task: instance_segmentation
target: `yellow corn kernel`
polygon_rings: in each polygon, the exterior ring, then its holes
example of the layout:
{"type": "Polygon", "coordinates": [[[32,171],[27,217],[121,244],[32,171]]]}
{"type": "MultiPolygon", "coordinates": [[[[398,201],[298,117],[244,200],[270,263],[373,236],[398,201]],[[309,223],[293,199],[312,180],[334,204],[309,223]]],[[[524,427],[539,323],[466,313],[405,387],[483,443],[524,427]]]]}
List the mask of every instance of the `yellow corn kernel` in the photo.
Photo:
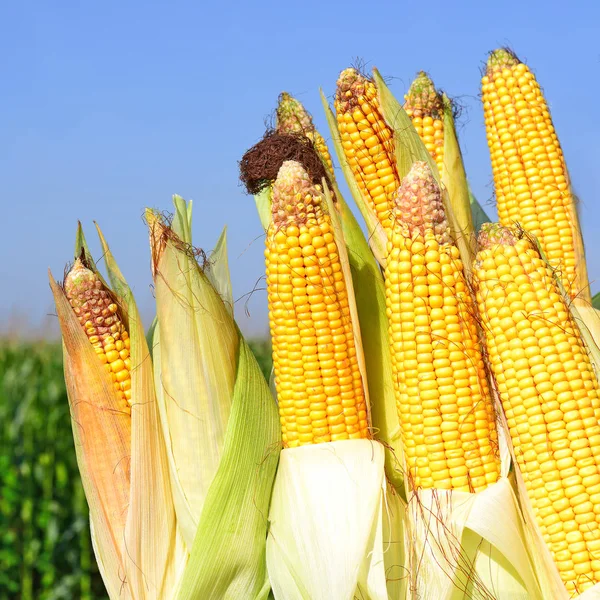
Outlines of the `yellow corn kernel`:
{"type": "Polygon", "coordinates": [[[458,250],[450,235],[439,188],[426,162],[416,162],[398,190],[391,214],[392,227],[388,243],[388,257],[385,273],[386,303],[392,347],[392,369],[399,417],[411,482],[415,487],[452,489],[479,492],[498,479],[500,467],[497,448],[497,433],[493,408],[478,340],[473,301],[467,286],[458,250]]]}
{"type": "Polygon", "coordinates": [[[444,150],[444,107],[442,95],[436,90],[431,78],[422,70],[412,83],[405,97],[404,109],[410,118],[416,130],[436,164],[441,178],[443,172],[444,150]]]}
{"type": "Polygon", "coordinates": [[[551,265],[557,269],[565,287],[574,297],[588,285],[584,264],[576,266],[575,237],[581,235],[577,218],[574,199],[569,187],[567,171],[562,152],[543,93],[530,69],[508,49],[499,49],[490,54],[485,75],[482,80],[482,94],[488,143],[490,149],[498,213],[501,224],[508,226],[518,224],[537,237],[551,265]]]}
{"type": "Polygon", "coordinates": [[[600,426],[600,389],[589,357],[577,327],[560,292],[550,267],[544,262],[528,237],[506,227],[484,224],[478,240],[480,249],[474,265],[474,284],[492,370],[496,379],[504,381],[500,396],[505,413],[520,414],[520,421],[508,419],[509,429],[517,459],[537,520],[567,588],[571,593],[580,592],[600,581],[590,564],[598,549],[596,540],[600,540],[600,523],[596,521],[597,499],[590,496],[600,481],[600,426]],[[507,264],[510,270],[500,286],[493,270],[507,264]],[[505,311],[502,319],[490,319],[490,313],[497,308],[505,311]],[[584,388],[584,382],[589,382],[584,396],[575,397],[574,392],[584,388]],[[537,279],[520,277],[523,272],[537,275],[537,279]],[[518,299],[526,296],[528,300],[526,310],[518,299]],[[501,340],[509,338],[511,344],[505,345],[501,340]]]}
{"type": "Polygon", "coordinates": [[[281,133],[303,134],[313,142],[315,147],[321,158],[327,166],[331,174],[333,174],[333,163],[326,143],[324,139],[316,129],[311,115],[304,107],[301,102],[286,92],[282,92],[279,97],[278,105],[276,113],[277,117],[277,131],[281,133]]]}
{"type": "Polygon", "coordinates": [[[94,348],[100,361],[105,367],[115,385],[115,391],[124,402],[124,410],[130,411],[131,397],[124,392],[130,388],[129,337],[118,307],[114,300],[111,292],[104,285],[98,276],[78,258],[65,278],[64,288],[67,297],[77,317],[94,348]],[[117,343],[122,352],[117,351],[117,343]]]}
{"type": "Polygon", "coordinates": [[[380,110],[377,90],[374,83],[352,68],[342,71],[338,79],[336,95],[334,102],[338,128],[346,159],[365,201],[374,211],[386,231],[390,226],[389,213],[392,199],[400,183],[396,168],[393,133],[384,120],[380,110]]]}
{"type": "Polygon", "coordinates": [[[282,427],[282,435],[285,447],[340,440],[370,437],[364,384],[358,365],[347,291],[330,217],[324,205],[324,198],[300,163],[287,160],[281,167],[272,189],[272,220],[267,233],[265,253],[270,326],[272,335],[274,373],[282,427]],[[288,267],[295,258],[301,263],[293,269],[288,267]]]}

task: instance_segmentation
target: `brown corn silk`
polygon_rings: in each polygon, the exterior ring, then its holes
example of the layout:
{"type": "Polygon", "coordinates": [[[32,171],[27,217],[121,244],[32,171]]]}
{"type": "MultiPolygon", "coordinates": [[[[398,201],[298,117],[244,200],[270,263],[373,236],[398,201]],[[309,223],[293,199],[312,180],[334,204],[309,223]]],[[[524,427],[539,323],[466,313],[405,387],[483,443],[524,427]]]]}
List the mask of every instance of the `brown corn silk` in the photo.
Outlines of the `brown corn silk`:
{"type": "Polygon", "coordinates": [[[277,111],[277,132],[285,134],[303,134],[314,143],[315,148],[326,165],[330,173],[333,174],[333,163],[326,143],[324,139],[316,129],[311,115],[304,107],[301,102],[286,92],[282,92],[279,97],[277,111]]]}
{"type": "Polygon", "coordinates": [[[501,223],[506,226],[519,225],[537,237],[551,266],[555,268],[571,297],[579,297],[589,302],[590,294],[581,233],[574,197],[571,191],[568,174],[562,151],[545,98],[535,77],[527,65],[522,62],[509,49],[501,48],[490,53],[485,74],[482,79],[482,95],[488,144],[490,150],[498,214],[501,223]]]}
{"type": "Polygon", "coordinates": [[[444,103],[441,94],[436,90],[432,80],[425,72],[421,71],[412,83],[405,97],[404,109],[411,119],[412,123],[428,151],[437,164],[440,178],[443,174],[444,152],[444,103]]]}
{"type": "Polygon", "coordinates": [[[389,210],[392,198],[400,183],[395,160],[394,136],[384,119],[380,108],[377,88],[373,82],[351,67],[341,72],[338,80],[334,104],[338,129],[345,157],[366,204],[370,207],[386,231],[390,228],[389,210]]]}
{"type": "Polygon", "coordinates": [[[392,353],[392,366],[398,411],[409,474],[413,488],[435,488],[479,492],[497,480],[500,473],[497,432],[493,407],[480,348],[472,298],[466,283],[458,249],[451,237],[439,188],[429,167],[425,162],[415,162],[397,192],[391,215],[392,227],[388,247],[388,260],[385,270],[386,302],[392,353]]]}
{"type": "Polygon", "coordinates": [[[300,163],[287,161],[282,164],[272,188],[272,218],[267,234],[265,250],[270,327],[273,346],[273,360],[284,447],[291,447],[306,444],[370,437],[364,385],[359,368],[348,295],[332,224],[320,186],[314,184],[300,163]]]}
{"type": "Polygon", "coordinates": [[[542,259],[536,246],[525,232],[487,223],[478,237],[479,249],[474,267],[474,284],[490,362],[506,417],[514,452],[537,523],[555,561],[562,579],[570,593],[580,593],[600,581],[600,391],[588,351],[555,278],[552,268],[542,259]]]}

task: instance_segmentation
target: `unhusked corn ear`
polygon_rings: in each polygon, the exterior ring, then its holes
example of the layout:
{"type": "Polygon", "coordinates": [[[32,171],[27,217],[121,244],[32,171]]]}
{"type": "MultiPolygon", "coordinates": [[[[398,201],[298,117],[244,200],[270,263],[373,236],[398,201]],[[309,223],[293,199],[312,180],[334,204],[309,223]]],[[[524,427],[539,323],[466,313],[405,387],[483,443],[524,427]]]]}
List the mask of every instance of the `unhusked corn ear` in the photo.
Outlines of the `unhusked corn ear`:
{"type": "Polygon", "coordinates": [[[549,267],[528,238],[509,228],[487,224],[482,227],[474,271],[474,284],[489,357],[506,417],[515,454],[536,519],[569,592],[580,592],[600,581],[600,391],[586,347],[549,267]]]}
{"type": "Polygon", "coordinates": [[[130,340],[118,307],[111,293],[104,285],[98,276],[78,258],[65,278],[64,288],[67,297],[74,311],[97,355],[112,380],[115,391],[120,398],[125,401],[124,406],[128,411],[131,404],[131,380],[130,373],[131,367],[129,355],[130,340]]]}
{"type": "Polygon", "coordinates": [[[333,165],[327,145],[324,139],[316,129],[311,115],[304,107],[301,102],[286,92],[282,92],[279,97],[277,112],[277,131],[281,133],[301,133],[310,139],[314,144],[315,148],[331,173],[333,173],[333,165]]]}
{"type": "Polygon", "coordinates": [[[386,124],[380,109],[377,89],[374,83],[351,67],[341,72],[338,80],[335,101],[336,119],[345,156],[365,201],[371,207],[386,230],[390,227],[389,213],[392,198],[400,183],[396,168],[393,131],[386,124]]]}
{"type": "Polygon", "coordinates": [[[441,178],[443,169],[444,151],[444,105],[442,96],[435,88],[433,82],[425,72],[421,71],[412,83],[405,97],[404,109],[410,118],[416,130],[436,164],[441,178]]]}
{"type": "Polygon", "coordinates": [[[388,244],[388,258],[385,270],[386,304],[392,350],[392,369],[403,442],[411,480],[414,488],[439,488],[478,492],[497,481],[500,472],[495,417],[480,348],[472,298],[466,284],[458,249],[451,238],[439,188],[429,167],[425,162],[416,162],[398,190],[392,212],[392,229],[388,244]]]}
{"type": "Polygon", "coordinates": [[[320,186],[314,185],[300,163],[288,160],[282,164],[272,188],[272,220],[268,230],[265,250],[270,328],[272,338],[275,379],[281,422],[284,447],[340,440],[370,437],[364,386],[358,363],[347,290],[330,216],[327,212],[320,186]]]}
{"type": "Polygon", "coordinates": [[[482,79],[482,96],[488,145],[490,150],[499,221],[504,225],[513,227],[516,222],[537,237],[551,265],[558,270],[564,286],[574,297],[588,286],[587,275],[576,270],[586,268],[577,264],[574,236],[581,236],[573,196],[569,187],[568,176],[560,144],[555,131],[547,104],[535,77],[528,67],[507,49],[499,49],[490,53],[485,74],[482,79]]]}

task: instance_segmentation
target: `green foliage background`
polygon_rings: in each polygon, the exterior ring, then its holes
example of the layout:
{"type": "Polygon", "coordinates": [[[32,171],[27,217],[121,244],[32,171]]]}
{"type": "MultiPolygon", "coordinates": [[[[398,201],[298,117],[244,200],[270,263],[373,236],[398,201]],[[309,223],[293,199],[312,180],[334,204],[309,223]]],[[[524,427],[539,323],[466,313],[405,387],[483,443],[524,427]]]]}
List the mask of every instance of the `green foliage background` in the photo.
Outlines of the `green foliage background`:
{"type": "MultiPolygon", "coordinates": [[[[0,342],[0,599],[45,600],[69,599],[100,600],[107,597],[96,565],[91,546],[87,508],[76,464],[69,411],[62,369],[62,350],[60,345],[40,343],[17,344],[0,342]]],[[[271,368],[270,347],[268,341],[254,341],[250,344],[267,379],[271,368]]]]}

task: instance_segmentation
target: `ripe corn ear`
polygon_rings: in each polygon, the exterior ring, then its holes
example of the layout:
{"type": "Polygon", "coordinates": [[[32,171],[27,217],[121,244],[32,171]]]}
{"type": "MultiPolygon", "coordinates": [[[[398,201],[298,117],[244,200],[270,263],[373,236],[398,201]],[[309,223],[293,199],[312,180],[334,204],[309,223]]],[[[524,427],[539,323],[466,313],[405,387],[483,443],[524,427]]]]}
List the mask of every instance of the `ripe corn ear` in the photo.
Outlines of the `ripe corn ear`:
{"type": "Polygon", "coordinates": [[[339,76],[334,104],[336,112],[337,124],[345,156],[365,201],[372,209],[386,231],[390,226],[389,213],[391,200],[400,183],[396,168],[393,132],[385,122],[380,109],[377,89],[374,83],[352,68],[343,71],[339,76]]]}
{"type": "Polygon", "coordinates": [[[404,109],[410,118],[416,130],[436,164],[441,178],[443,174],[444,148],[444,103],[441,94],[436,90],[432,80],[425,72],[421,71],[412,83],[405,97],[404,109]]]}
{"type": "Polygon", "coordinates": [[[314,144],[315,148],[331,173],[333,173],[333,165],[330,153],[327,145],[324,139],[316,129],[312,117],[299,100],[296,99],[286,92],[282,92],[279,97],[276,113],[277,117],[277,130],[281,133],[301,133],[310,139],[314,144]]]}
{"type": "Polygon", "coordinates": [[[284,447],[348,439],[370,438],[363,380],[358,365],[347,289],[343,274],[330,216],[326,211],[325,202],[319,186],[313,184],[303,167],[295,161],[286,161],[281,167],[272,188],[272,220],[267,233],[266,252],[267,287],[275,380],[281,420],[284,447]]]}
{"type": "Polygon", "coordinates": [[[392,229],[388,245],[388,259],[385,271],[386,300],[392,353],[392,366],[399,418],[410,477],[414,488],[439,488],[478,492],[497,481],[500,472],[495,417],[480,349],[472,298],[466,284],[458,249],[450,236],[439,187],[428,165],[423,162],[416,162],[398,190],[392,212],[392,229]]]}
{"type": "Polygon", "coordinates": [[[104,285],[96,273],[86,267],[82,260],[78,258],[66,276],[64,286],[66,296],[96,353],[112,380],[115,391],[124,402],[124,409],[129,410],[131,403],[131,367],[129,355],[130,349],[130,340],[118,306],[111,293],[104,285]]]}
{"type": "Polygon", "coordinates": [[[558,270],[564,286],[573,297],[582,294],[589,296],[589,286],[583,254],[583,244],[573,195],[570,190],[568,175],[560,144],[555,131],[547,104],[535,77],[528,67],[507,49],[499,49],[490,53],[485,74],[482,79],[482,95],[488,144],[490,151],[499,219],[503,225],[512,226],[517,223],[537,237],[551,265],[558,270]]]}
{"type": "Polygon", "coordinates": [[[507,420],[514,451],[537,522],[569,593],[580,592],[600,581],[600,391],[586,347],[549,267],[527,236],[505,227],[488,224],[482,228],[474,271],[474,283],[491,365],[507,420]]]}

